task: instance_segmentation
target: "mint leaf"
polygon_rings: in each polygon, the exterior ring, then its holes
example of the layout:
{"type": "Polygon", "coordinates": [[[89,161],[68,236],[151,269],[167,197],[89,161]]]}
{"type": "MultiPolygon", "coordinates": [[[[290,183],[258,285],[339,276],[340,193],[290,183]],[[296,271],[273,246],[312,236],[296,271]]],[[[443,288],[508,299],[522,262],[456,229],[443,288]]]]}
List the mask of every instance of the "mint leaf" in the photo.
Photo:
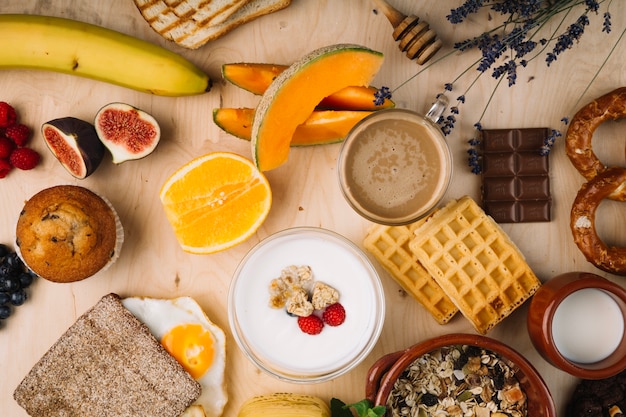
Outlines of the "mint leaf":
{"type": "Polygon", "coordinates": [[[386,412],[386,407],[381,405],[380,405],[369,409],[367,413],[369,417],[383,417],[386,412]]]}
{"type": "Polygon", "coordinates": [[[354,417],[348,406],[342,401],[336,398],[332,398],[330,401],[331,417],[354,417]]]}
{"type": "Polygon", "coordinates": [[[354,408],[354,409],[359,417],[367,417],[369,416],[369,412],[367,412],[371,409],[372,405],[371,401],[365,399],[356,403],[346,406],[349,408],[354,408]]]}

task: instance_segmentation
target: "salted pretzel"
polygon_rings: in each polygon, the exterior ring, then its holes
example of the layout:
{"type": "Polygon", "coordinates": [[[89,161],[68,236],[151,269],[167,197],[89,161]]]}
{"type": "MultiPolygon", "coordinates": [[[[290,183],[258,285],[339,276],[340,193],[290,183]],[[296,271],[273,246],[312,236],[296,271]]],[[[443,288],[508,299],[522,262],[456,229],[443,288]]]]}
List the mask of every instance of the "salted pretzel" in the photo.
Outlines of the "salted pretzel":
{"type": "MultiPolygon", "coordinates": [[[[614,120],[626,117],[626,87],[621,87],[596,99],[579,110],[574,116],[571,121],[566,134],[566,152],[573,165],[588,181],[604,171],[608,168],[596,156],[592,148],[592,141],[593,133],[600,124],[608,120],[614,120]]],[[[622,192],[607,198],[615,199],[620,196],[625,197],[622,192]]]]}
{"type": "Polygon", "coordinates": [[[595,213],[601,201],[612,196],[617,196],[623,201],[626,196],[626,168],[613,167],[606,169],[595,176],[581,187],[574,201],[571,212],[570,225],[575,242],[588,261],[604,271],[620,275],[626,275],[626,247],[608,246],[598,237],[595,226],[595,213]]]}

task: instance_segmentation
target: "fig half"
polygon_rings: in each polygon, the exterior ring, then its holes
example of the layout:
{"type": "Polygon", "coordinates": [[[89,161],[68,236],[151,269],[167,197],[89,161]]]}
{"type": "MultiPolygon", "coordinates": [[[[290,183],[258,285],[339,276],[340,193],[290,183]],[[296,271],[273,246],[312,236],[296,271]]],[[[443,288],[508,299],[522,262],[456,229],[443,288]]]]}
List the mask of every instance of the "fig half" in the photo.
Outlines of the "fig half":
{"type": "Polygon", "coordinates": [[[95,117],[95,127],[99,138],[112,155],[113,163],[118,164],[125,161],[143,158],[153,152],[160,139],[160,128],[154,117],[142,110],[128,104],[116,102],[108,104],[99,110],[95,117]]]}
{"type": "Polygon", "coordinates": [[[72,117],[65,117],[46,122],[42,126],[42,135],[48,147],[53,154],[70,174],[79,179],[83,179],[92,174],[99,165],[103,158],[105,153],[105,147],[99,139],[94,126],[90,123],[83,120],[72,117]]]}

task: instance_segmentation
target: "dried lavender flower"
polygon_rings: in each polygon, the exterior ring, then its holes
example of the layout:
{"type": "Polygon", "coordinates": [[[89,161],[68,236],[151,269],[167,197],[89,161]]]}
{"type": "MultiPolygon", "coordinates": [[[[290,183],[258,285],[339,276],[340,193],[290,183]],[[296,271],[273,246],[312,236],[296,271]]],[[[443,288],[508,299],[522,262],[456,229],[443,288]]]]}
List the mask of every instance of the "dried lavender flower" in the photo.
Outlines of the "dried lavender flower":
{"type": "MultiPolygon", "coordinates": [[[[516,84],[519,70],[526,67],[530,61],[542,57],[549,68],[562,53],[575,47],[592,23],[590,17],[600,14],[601,4],[607,4],[602,16],[602,32],[608,34],[612,31],[610,7],[611,0],[466,0],[459,6],[451,10],[446,19],[453,24],[460,24],[473,15],[485,9],[490,11],[490,18],[500,17],[502,23],[495,28],[455,43],[452,51],[433,61],[392,91],[385,86],[375,94],[376,98],[382,97],[391,98],[392,93],[429,68],[455,53],[478,50],[480,54],[470,68],[465,69],[452,81],[444,84],[441,94],[457,89],[463,76],[473,69],[477,70],[477,75],[457,98],[457,104],[450,107],[448,115],[441,118],[439,122],[442,132],[446,135],[451,134],[460,116],[460,106],[465,103],[466,95],[482,74],[487,72],[498,81],[481,114],[474,126],[479,132],[482,128],[482,119],[500,83],[505,79],[510,88],[516,84]],[[548,34],[542,33],[542,28],[553,18],[560,19],[555,32],[548,34]],[[561,25],[567,21],[573,22],[563,29],[561,25]]],[[[537,151],[547,156],[557,139],[563,135],[560,130],[553,129],[551,134],[542,148],[537,151]]],[[[469,149],[469,164],[473,172],[480,173],[478,152],[469,149]]],[[[626,32],[626,27],[582,95],[586,92],[626,32]]],[[[567,124],[566,117],[562,120],[567,124]]]]}

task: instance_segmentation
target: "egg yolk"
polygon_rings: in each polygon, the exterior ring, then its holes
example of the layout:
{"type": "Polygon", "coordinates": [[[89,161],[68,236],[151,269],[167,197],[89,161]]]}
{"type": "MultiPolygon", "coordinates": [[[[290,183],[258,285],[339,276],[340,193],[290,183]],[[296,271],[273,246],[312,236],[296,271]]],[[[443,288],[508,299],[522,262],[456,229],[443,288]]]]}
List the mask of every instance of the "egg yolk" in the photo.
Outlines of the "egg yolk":
{"type": "Polygon", "coordinates": [[[184,324],[171,328],[162,338],[161,343],[164,347],[183,367],[194,379],[198,379],[209,369],[212,364],[214,355],[214,344],[212,334],[200,324],[184,324]]]}

